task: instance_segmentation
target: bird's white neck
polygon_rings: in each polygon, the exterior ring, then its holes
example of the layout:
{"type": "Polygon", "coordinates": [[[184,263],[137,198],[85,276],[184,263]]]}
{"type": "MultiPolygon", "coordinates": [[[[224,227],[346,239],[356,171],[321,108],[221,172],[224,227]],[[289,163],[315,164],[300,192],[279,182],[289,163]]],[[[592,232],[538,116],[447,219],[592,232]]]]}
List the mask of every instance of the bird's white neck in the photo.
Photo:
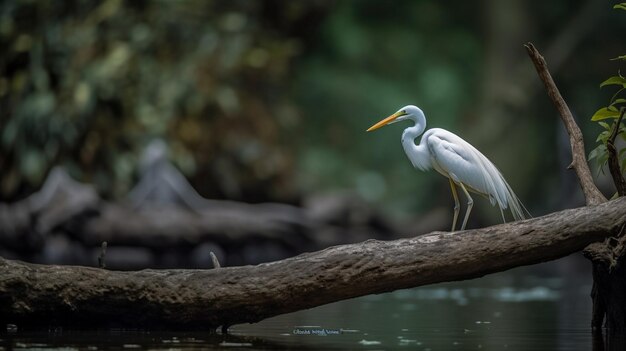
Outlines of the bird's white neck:
{"type": "Polygon", "coordinates": [[[424,132],[426,125],[426,119],[422,112],[418,114],[406,116],[416,124],[406,129],[405,129],[402,135],[402,144],[406,154],[413,165],[415,167],[421,170],[427,170],[432,167],[426,144],[425,143],[415,144],[415,140],[424,132]]]}

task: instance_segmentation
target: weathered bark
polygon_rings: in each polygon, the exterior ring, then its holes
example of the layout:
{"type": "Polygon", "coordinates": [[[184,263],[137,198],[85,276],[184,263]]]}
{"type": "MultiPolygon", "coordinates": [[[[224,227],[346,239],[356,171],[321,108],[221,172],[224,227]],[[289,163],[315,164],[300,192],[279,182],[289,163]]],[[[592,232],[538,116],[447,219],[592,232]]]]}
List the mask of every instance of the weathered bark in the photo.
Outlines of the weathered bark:
{"type": "Polygon", "coordinates": [[[622,334],[626,332],[626,270],[625,266],[626,260],[626,225],[620,229],[617,235],[610,237],[602,242],[591,244],[583,250],[583,254],[592,262],[593,285],[591,293],[593,304],[592,319],[591,324],[593,328],[600,329],[604,325],[613,334],[622,334]]]}
{"type": "Polygon", "coordinates": [[[626,180],[622,174],[622,170],[620,169],[618,152],[615,146],[615,141],[617,136],[620,132],[621,127],[621,123],[623,119],[626,112],[626,108],[622,107],[620,113],[619,117],[615,124],[615,128],[608,139],[606,145],[609,157],[608,158],[608,166],[618,194],[620,196],[626,196],[626,180]]]}
{"type": "Polygon", "coordinates": [[[558,258],[580,250],[589,244],[618,234],[626,224],[626,198],[621,198],[604,204],[563,211],[534,219],[454,233],[435,232],[414,238],[389,241],[369,240],[363,243],[339,246],[275,262],[251,266],[232,267],[209,270],[148,270],[133,272],[118,272],[86,267],[37,265],[0,259],[0,324],[15,323],[23,327],[42,325],[91,326],[127,326],[207,329],[247,322],[256,322],[265,318],[354,297],[441,282],[474,278],[522,265],[533,264],[558,258]]]}
{"type": "MultiPolygon", "coordinates": [[[[623,266],[626,259],[626,228],[622,227],[614,237],[607,238],[602,242],[593,243],[584,249],[583,253],[592,263],[593,284],[591,295],[593,303],[592,318],[591,323],[592,327],[598,329],[605,325],[611,334],[626,333],[626,272],[623,266]]],[[[573,161],[569,168],[574,168],[586,199],[587,205],[595,205],[607,201],[594,183],[586,160],[586,156],[582,134],[571,113],[566,103],[560,94],[549,72],[545,61],[532,43],[528,43],[525,47],[538,72],[540,78],[544,84],[550,97],[555,105],[570,137],[573,161]]],[[[614,177],[618,191],[623,185],[614,177]]],[[[611,173],[615,172],[615,165],[610,165],[611,173]]],[[[622,181],[621,173],[617,164],[617,172],[622,181]]]]}
{"type": "Polygon", "coordinates": [[[573,168],[578,178],[586,200],[587,205],[595,205],[608,201],[595,185],[589,168],[587,163],[582,132],[578,126],[568,106],[562,97],[557,87],[548,70],[547,65],[543,57],[537,50],[532,43],[527,43],[525,46],[541,80],[544,84],[548,94],[555,105],[570,137],[570,142],[572,150],[572,164],[567,168],[573,168]]]}

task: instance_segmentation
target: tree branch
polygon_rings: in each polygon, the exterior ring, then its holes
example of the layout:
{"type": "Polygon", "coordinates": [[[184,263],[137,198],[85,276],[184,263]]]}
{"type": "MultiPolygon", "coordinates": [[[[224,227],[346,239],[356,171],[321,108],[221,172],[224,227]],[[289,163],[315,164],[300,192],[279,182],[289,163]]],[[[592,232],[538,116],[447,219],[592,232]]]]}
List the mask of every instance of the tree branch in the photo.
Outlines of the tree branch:
{"type": "Polygon", "coordinates": [[[610,136],[607,141],[607,148],[609,156],[608,161],[609,169],[615,185],[617,192],[619,196],[626,196],[626,181],[623,176],[620,167],[619,163],[619,159],[617,150],[615,146],[615,140],[618,134],[626,109],[622,107],[620,115],[616,123],[616,127],[615,128],[610,136]]]}
{"type": "Polygon", "coordinates": [[[369,240],[359,244],[337,246],[279,261],[252,266],[230,267],[207,270],[146,270],[134,272],[119,272],[86,267],[38,265],[0,259],[0,325],[13,322],[23,328],[40,325],[60,325],[86,327],[126,326],[207,329],[247,322],[256,322],[269,317],[354,297],[441,282],[474,278],[518,266],[533,264],[558,258],[578,251],[591,243],[617,234],[626,223],[626,197],[608,203],[563,211],[537,218],[457,233],[435,232],[413,238],[390,241],[369,240]]]}
{"type": "Polygon", "coordinates": [[[585,196],[587,205],[595,205],[608,201],[595,185],[589,168],[587,163],[582,132],[576,123],[568,106],[561,95],[548,70],[547,65],[544,59],[532,43],[526,43],[525,47],[537,71],[539,76],[546,88],[549,96],[557,109],[562,120],[569,135],[573,158],[572,162],[568,168],[573,168],[575,171],[582,189],[585,196]]]}

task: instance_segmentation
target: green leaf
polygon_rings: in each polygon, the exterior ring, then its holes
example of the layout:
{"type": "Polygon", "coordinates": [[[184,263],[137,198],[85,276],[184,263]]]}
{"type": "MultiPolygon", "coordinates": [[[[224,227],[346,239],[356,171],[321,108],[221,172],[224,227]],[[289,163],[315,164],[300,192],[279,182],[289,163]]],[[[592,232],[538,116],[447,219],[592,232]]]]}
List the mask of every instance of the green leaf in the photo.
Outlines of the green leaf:
{"type": "Polygon", "coordinates": [[[607,154],[607,149],[605,145],[603,144],[602,144],[598,146],[589,153],[588,160],[591,160],[595,158],[599,159],[605,154],[607,154]]]}
{"type": "Polygon", "coordinates": [[[598,122],[599,126],[600,125],[607,130],[610,130],[611,128],[611,127],[608,123],[604,122],[598,122]]]}
{"type": "Polygon", "coordinates": [[[622,55],[611,59],[609,60],[626,60],[626,55],[622,55]]]}
{"type": "Polygon", "coordinates": [[[624,98],[619,98],[617,99],[616,99],[609,105],[612,106],[620,104],[624,104],[626,103],[626,99],[624,98]]]}
{"type": "Polygon", "coordinates": [[[615,5],[614,4],[613,9],[619,9],[626,10],[626,3],[620,3],[615,5]]]}
{"type": "Polygon", "coordinates": [[[605,150],[605,152],[601,154],[599,154],[598,161],[601,165],[607,164],[609,156],[608,151],[605,150]]]}
{"type": "Polygon", "coordinates": [[[605,144],[606,144],[607,140],[610,135],[610,131],[608,130],[601,132],[598,136],[596,140],[596,142],[601,141],[605,144]]]}
{"type": "Polygon", "coordinates": [[[593,121],[597,121],[610,118],[618,118],[619,116],[619,112],[615,107],[611,106],[607,107],[609,108],[605,107],[601,108],[595,112],[591,119],[593,121]]]}
{"type": "Polygon", "coordinates": [[[626,78],[619,76],[612,76],[600,84],[600,87],[603,87],[609,85],[620,85],[624,87],[626,87],[626,78]]]}

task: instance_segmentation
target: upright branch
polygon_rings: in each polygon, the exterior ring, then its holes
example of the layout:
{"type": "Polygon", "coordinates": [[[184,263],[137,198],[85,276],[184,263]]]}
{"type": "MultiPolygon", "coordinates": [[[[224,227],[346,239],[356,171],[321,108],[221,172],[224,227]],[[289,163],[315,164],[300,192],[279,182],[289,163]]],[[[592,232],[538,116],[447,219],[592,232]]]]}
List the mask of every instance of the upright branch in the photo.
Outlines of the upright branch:
{"type": "MultiPolygon", "coordinates": [[[[592,316],[591,325],[596,330],[602,330],[603,324],[610,332],[612,336],[626,331],[626,306],[624,298],[626,290],[626,283],[623,277],[626,273],[623,263],[623,259],[626,255],[626,225],[614,235],[601,242],[592,243],[584,249],[583,253],[592,263],[593,285],[591,293],[592,301],[592,316]]],[[[560,115],[570,138],[573,160],[570,166],[574,168],[586,199],[587,205],[599,204],[607,201],[594,184],[591,175],[586,159],[582,134],[573,117],[567,105],[560,94],[547,68],[547,64],[532,43],[527,43],[525,47],[536,69],[560,115]]],[[[613,143],[618,132],[624,113],[622,109],[617,126],[607,142],[607,148],[609,152],[609,166],[619,193],[624,189],[623,178],[620,173],[617,155],[613,143]]],[[[619,347],[614,349],[624,349],[619,347]]]]}
{"type": "Polygon", "coordinates": [[[620,115],[615,126],[615,128],[610,136],[607,141],[607,150],[609,155],[608,160],[609,169],[615,185],[619,196],[626,196],[626,181],[623,176],[619,164],[619,159],[617,150],[615,146],[615,140],[618,134],[621,127],[621,123],[626,112],[626,108],[622,107],[621,110],[620,115]]]}
{"type": "Polygon", "coordinates": [[[573,168],[575,171],[584,194],[587,205],[595,205],[608,201],[595,185],[587,162],[582,133],[574,119],[570,110],[560,93],[548,70],[547,63],[532,43],[526,43],[525,47],[536,69],[539,76],[546,88],[549,96],[557,109],[567,131],[569,135],[573,159],[568,168],[573,168]]]}

